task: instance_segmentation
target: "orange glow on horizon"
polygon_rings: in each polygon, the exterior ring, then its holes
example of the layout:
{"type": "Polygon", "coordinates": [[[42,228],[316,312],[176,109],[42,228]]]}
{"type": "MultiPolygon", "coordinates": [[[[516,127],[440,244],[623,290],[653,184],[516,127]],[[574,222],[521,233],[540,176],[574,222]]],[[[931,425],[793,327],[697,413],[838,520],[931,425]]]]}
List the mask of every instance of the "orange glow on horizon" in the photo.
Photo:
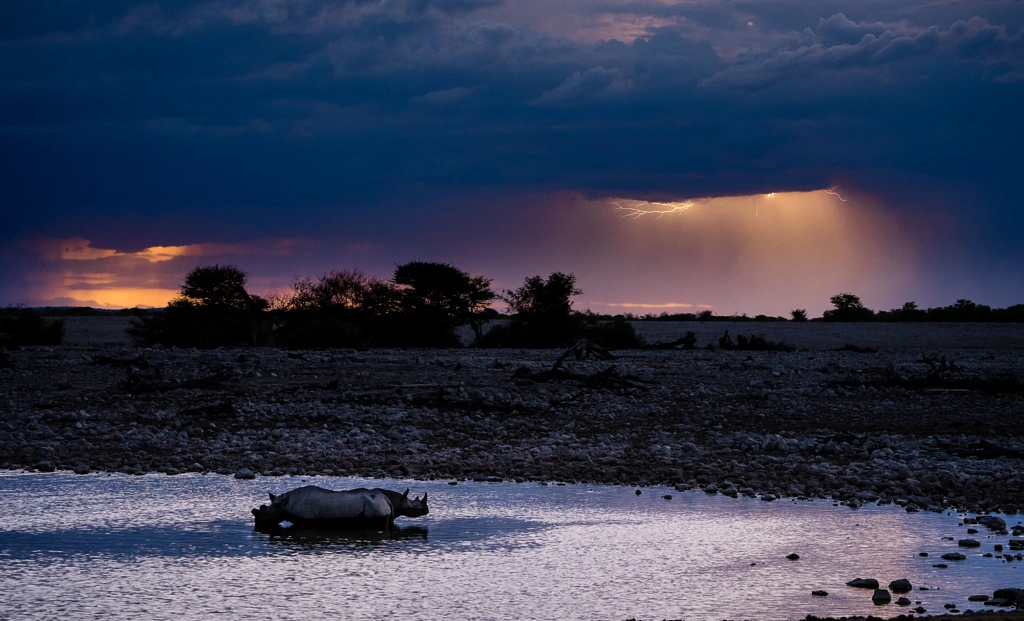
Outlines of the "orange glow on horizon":
{"type": "Polygon", "coordinates": [[[105,308],[164,307],[178,295],[179,291],[175,289],[145,288],[110,288],[108,289],[67,289],[60,292],[60,297],[78,301],[83,305],[97,306],[105,308]]]}
{"type": "Polygon", "coordinates": [[[280,256],[292,254],[295,249],[315,246],[315,242],[293,239],[254,240],[237,244],[214,242],[180,245],[159,245],[132,252],[92,246],[90,240],[83,237],[64,239],[40,239],[28,243],[25,248],[39,255],[44,262],[33,270],[28,279],[32,284],[26,291],[26,296],[32,303],[59,306],[93,306],[103,308],[162,307],[179,294],[180,280],[192,265],[174,260],[200,257],[224,260],[231,256],[280,256]]]}

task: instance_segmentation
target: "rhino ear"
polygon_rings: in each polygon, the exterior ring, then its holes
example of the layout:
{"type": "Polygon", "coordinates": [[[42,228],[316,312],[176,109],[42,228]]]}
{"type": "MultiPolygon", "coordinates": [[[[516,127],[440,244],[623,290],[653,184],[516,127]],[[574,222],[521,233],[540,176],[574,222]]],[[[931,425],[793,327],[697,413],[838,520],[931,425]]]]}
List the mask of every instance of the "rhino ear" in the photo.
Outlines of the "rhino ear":
{"type": "Polygon", "coordinates": [[[410,491],[408,487],[404,492],[403,497],[404,498],[408,498],[409,492],[410,491]]]}

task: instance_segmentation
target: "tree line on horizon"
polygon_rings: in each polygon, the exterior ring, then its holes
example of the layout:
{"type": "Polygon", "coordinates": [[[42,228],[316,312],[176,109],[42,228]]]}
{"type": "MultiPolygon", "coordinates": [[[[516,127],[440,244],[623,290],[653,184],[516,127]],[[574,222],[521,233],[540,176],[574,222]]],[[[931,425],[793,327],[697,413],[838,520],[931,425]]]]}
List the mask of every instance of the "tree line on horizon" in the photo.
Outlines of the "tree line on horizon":
{"type": "MultiPolygon", "coordinates": [[[[526,278],[519,288],[494,292],[491,279],[473,275],[447,263],[413,261],[398,266],[390,279],[368,276],[358,270],[334,270],[316,278],[298,277],[287,292],[260,296],[247,292],[247,274],[237,266],[216,264],[197,267],[187,273],[178,296],[163,309],[127,309],[117,312],[135,315],[127,331],[134,344],[208,348],[245,345],[296,348],[354,347],[452,347],[462,345],[456,331],[466,325],[473,331],[473,347],[563,348],[585,337],[606,348],[636,348],[644,343],[630,321],[874,322],[1024,322],[1024,303],[997,309],[962,299],[949,306],[921,309],[914,301],[884,312],[865,307],[858,295],[843,292],[829,298],[833,307],[817,318],[809,318],[805,309],[792,309],[789,318],[763,315],[716,315],[709,309],[699,313],[602,315],[574,309],[572,298],[581,294],[573,274],[558,272],[526,278]],[[497,300],[508,306],[503,316],[490,306],[497,300]],[[507,321],[489,323],[504,316],[507,321]]],[[[37,309],[11,306],[0,310],[0,347],[60,344],[64,331],[63,319],[44,320],[44,314],[95,314],[95,308],[37,309]]]]}
{"type": "Polygon", "coordinates": [[[314,278],[298,277],[288,292],[260,297],[245,290],[247,275],[234,265],[200,266],[187,273],[180,293],[162,312],[144,314],[134,319],[127,331],[135,344],[209,348],[236,345],[267,345],[291,348],[368,347],[453,347],[462,345],[456,330],[466,325],[473,331],[475,347],[563,348],[584,337],[611,348],[638,346],[643,341],[624,317],[606,318],[573,309],[572,297],[581,294],[574,275],[555,272],[546,277],[532,276],[516,289],[494,292],[491,279],[472,275],[447,263],[415,261],[397,266],[391,279],[368,276],[357,270],[336,270],[314,278]],[[484,324],[502,316],[489,305],[497,299],[507,304],[509,320],[484,330],[484,324]]]}
{"type": "Polygon", "coordinates": [[[790,312],[790,317],[759,315],[751,317],[746,314],[738,315],[715,315],[710,309],[697,313],[667,313],[638,315],[627,313],[624,318],[631,321],[675,321],[786,322],[989,322],[1024,322],[1024,304],[1013,305],[1005,308],[994,308],[964,299],[958,300],[952,305],[922,309],[913,301],[907,302],[900,308],[887,311],[876,311],[864,306],[859,296],[846,292],[829,297],[833,308],[825,311],[821,317],[809,319],[806,309],[795,309],[790,312]]]}

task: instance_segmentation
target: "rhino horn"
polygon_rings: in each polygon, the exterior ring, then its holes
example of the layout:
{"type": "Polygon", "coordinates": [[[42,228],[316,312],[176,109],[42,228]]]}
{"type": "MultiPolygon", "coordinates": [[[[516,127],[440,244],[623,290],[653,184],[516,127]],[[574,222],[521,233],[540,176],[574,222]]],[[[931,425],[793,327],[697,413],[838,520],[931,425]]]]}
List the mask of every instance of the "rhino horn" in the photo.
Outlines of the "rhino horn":
{"type": "Polygon", "coordinates": [[[404,498],[408,498],[409,492],[410,491],[408,487],[404,492],[403,497],[404,498]]]}
{"type": "Polygon", "coordinates": [[[273,494],[269,492],[268,493],[269,497],[271,501],[272,502],[276,500],[276,496],[273,494]]]}
{"type": "Polygon", "coordinates": [[[422,498],[422,500],[425,504],[427,500],[427,493],[425,492],[422,498]]]}

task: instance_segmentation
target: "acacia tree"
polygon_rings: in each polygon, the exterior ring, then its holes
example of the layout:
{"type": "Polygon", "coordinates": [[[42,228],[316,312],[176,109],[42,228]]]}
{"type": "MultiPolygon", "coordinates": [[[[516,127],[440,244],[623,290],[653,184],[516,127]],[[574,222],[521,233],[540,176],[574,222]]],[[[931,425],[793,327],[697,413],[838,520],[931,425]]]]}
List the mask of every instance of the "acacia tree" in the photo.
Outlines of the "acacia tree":
{"type": "Polygon", "coordinates": [[[830,301],[833,305],[835,309],[823,312],[823,319],[826,321],[869,321],[874,319],[875,315],[874,311],[864,306],[859,297],[850,293],[842,293],[830,297],[830,301]]]}
{"type": "Polygon", "coordinates": [[[307,277],[299,278],[293,286],[293,295],[288,305],[294,310],[322,312],[341,312],[361,310],[365,306],[369,293],[377,281],[366,276],[360,270],[335,270],[319,277],[316,281],[307,277]]]}
{"type": "Polygon", "coordinates": [[[247,274],[236,266],[215,264],[197,267],[186,274],[179,296],[170,302],[163,313],[138,319],[126,330],[133,340],[140,345],[162,344],[169,346],[191,346],[205,348],[246,344],[254,345],[259,343],[263,329],[261,316],[268,305],[261,297],[250,295],[245,289],[247,274]]]}
{"type": "Polygon", "coordinates": [[[401,313],[409,330],[412,344],[432,346],[450,345],[455,341],[454,328],[468,324],[472,327],[478,339],[482,338],[480,317],[496,297],[490,286],[492,281],[482,276],[474,276],[447,263],[414,261],[396,267],[393,279],[396,294],[401,313]]]}
{"type": "Polygon", "coordinates": [[[259,304],[245,290],[247,274],[235,265],[215,265],[197,267],[186,274],[179,297],[171,303],[172,305],[197,307],[222,312],[247,312],[253,310],[253,306],[259,304]]]}
{"type": "Polygon", "coordinates": [[[576,276],[554,271],[546,280],[538,275],[526,279],[523,285],[516,289],[504,291],[500,297],[508,306],[508,312],[512,315],[513,321],[509,329],[497,332],[491,340],[502,346],[557,347],[569,344],[575,339],[582,321],[580,314],[573,311],[571,297],[583,294],[576,284],[576,276]]]}

